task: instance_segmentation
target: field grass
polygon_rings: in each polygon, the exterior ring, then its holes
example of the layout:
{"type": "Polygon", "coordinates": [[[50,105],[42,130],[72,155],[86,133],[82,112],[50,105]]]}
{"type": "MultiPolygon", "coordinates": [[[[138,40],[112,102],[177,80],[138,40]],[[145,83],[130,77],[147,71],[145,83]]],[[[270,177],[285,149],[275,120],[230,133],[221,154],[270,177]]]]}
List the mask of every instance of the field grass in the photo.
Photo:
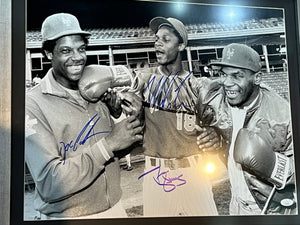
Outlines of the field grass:
{"type": "Polygon", "coordinates": [[[230,184],[228,179],[223,181],[218,183],[218,184],[213,186],[213,189],[214,197],[218,211],[219,215],[229,215],[229,206],[231,195],[230,188],[230,184]]]}

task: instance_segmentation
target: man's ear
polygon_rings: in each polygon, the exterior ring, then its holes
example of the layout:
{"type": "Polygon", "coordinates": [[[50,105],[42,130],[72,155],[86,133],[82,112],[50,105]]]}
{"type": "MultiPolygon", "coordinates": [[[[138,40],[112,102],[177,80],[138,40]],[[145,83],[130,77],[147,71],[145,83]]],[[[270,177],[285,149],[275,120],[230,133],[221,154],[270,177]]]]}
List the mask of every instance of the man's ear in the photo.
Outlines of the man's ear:
{"type": "Polygon", "coordinates": [[[254,82],[257,86],[258,85],[261,83],[262,77],[262,72],[258,72],[254,74],[255,78],[254,76],[254,82]]]}
{"type": "Polygon", "coordinates": [[[45,54],[49,60],[52,60],[53,56],[52,52],[46,51],[45,49],[45,54]]]}
{"type": "Polygon", "coordinates": [[[187,46],[183,43],[179,43],[178,49],[180,52],[184,50],[186,47],[187,46]]]}

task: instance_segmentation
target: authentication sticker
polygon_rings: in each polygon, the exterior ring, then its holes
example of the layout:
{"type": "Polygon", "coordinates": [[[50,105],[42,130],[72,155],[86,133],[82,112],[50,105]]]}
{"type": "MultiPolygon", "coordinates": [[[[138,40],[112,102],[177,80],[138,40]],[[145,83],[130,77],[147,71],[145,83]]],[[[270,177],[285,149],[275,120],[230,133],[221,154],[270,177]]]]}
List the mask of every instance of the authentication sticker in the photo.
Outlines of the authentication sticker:
{"type": "Polygon", "coordinates": [[[288,207],[293,205],[294,203],[295,202],[291,199],[284,199],[282,200],[281,200],[280,204],[283,206],[288,207]]]}

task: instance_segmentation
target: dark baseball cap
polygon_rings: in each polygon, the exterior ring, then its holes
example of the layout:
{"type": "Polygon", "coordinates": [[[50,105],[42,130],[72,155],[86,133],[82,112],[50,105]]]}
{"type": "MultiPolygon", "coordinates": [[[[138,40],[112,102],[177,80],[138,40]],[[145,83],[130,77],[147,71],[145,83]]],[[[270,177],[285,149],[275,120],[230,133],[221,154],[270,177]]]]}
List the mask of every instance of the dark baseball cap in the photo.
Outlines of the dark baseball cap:
{"type": "Polygon", "coordinates": [[[256,72],[260,71],[262,66],[261,64],[261,60],[259,54],[253,49],[244,44],[233,43],[228,45],[223,49],[222,54],[222,58],[220,62],[212,62],[210,65],[226,66],[240,68],[251,70],[251,71],[256,72]]]}
{"type": "Polygon", "coordinates": [[[182,39],[184,44],[187,46],[188,36],[188,34],[185,26],[182,22],[177,19],[173,18],[158,17],[154,17],[149,23],[149,26],[151,30],[155,33],[156,33],[161,26],[166,25],[171,27],[175,29],[178,33],[182,39]]]}

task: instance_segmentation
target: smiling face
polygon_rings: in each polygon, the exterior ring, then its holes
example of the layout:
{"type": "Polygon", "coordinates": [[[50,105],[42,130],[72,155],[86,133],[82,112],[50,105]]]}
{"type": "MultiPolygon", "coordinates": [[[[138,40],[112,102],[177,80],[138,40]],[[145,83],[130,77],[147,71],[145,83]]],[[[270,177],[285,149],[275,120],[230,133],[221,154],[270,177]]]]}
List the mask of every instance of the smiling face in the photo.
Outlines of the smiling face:
{"type": "Polygon", "coordinates": [[[71,35],[69,36],[65,36],[58,39],[54,48],[53,52],[46,52],[47,57],[51,60],[53,69],[53,73],[56,80],[58,82],[65,87],[72,89],[78,89],[78,81],[81,77],[87,59],[86,52],[86,44],[83,39],[81,35],[71,35]]]}
{"type": "Polygon", "coordinates": [[[156,36],[155,45],[154,45],[156,53],[157,60],[160,65],[166,65],[174,63],[179,57],[180,51],[183,51],[185,47],[183,43],[179,43],[179,39],[175,34],[173,28],[167,26],[163,26],[157,31],[156,36]]]}
{"type": "Polygon", "coordinates": [[[249,70],[231,67],[223,67],[221,71],[222,71],[221,76],[221,80],[228,102],[232,106],[242,107],[249,105],[255,99],[258,94],[259,85],[261,77],[260,73],[255,73],[249,70]]]}

